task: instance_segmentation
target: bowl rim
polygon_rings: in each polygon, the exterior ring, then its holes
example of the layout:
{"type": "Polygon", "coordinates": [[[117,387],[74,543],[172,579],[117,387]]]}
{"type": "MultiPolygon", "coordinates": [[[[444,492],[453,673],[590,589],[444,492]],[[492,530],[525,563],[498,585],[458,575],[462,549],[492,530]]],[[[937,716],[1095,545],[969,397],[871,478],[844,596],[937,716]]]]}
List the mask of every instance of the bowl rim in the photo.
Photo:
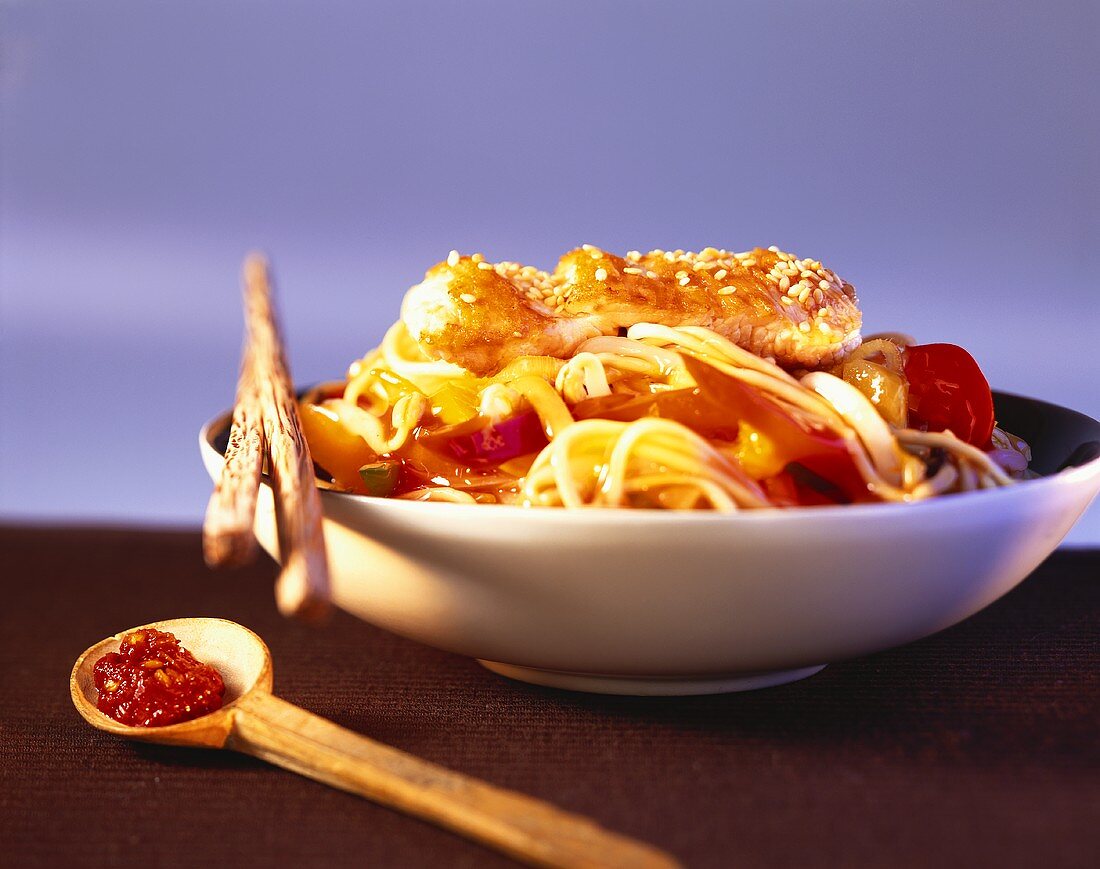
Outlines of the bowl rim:
{"type": "MultiPolygon", "coordinates": [[[[485,516],[502,513],[521,522],[576,524],[680,524],[701,525],[767,521],[796,522],[807,520],[821,520],[885,518],[899,514],[914,515],[962,503],[971,504],[976,508],[992,500],[1011,497],[1023,489],[1029,492],[1082,483],[1095,476],[1100,489],[1100,455],[1082,464],[1007,487],[971,491],[913,502],[882,502],[862,504],[805,506],[787,509],[772,507],[723,513],[715,511],[684,511],[611,507],[596,507],[567,510],[559,508],[521,508],[508,504],[469,504],[405,500],[324,489],[318,489],[322,498],[354,503],[366,508],[430,515],[439,510],[444,515],[454,515],[455,510],[468,512],[476,509],[477,515],[485,516]]],[[[220,460],[224,456],[213,445],[213,436],[231,419],[232,409],[217,414],[202,426],[199,433],[200,451],[213,453],[220,460]]],[[[994,397],[1001,396],[1080,416],[1100,427],[1100,422],[1079,411],[1039,399],[994,389],[994,397]]],[[[263,485],[270,486],[270,476],[263,474],[263,485]]]]}

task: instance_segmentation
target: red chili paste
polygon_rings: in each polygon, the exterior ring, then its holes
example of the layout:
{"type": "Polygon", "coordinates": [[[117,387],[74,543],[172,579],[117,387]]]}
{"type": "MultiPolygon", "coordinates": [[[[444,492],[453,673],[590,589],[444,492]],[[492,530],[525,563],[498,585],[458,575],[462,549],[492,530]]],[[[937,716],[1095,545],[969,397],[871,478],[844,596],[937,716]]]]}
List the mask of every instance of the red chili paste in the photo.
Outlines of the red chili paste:
{"type": "Polygon", "coordinates": [[[146,628],[128,634],[121,642],[119,651],[106,653],[94,666],[94,681],[99,694],[97,708],[122,724],[134,726],[162,726],[196,718],[216,710],[222,706],[225,688],[223,680],[215,668],[196,660],[192,654],[183,648],[173,634],[146,628]]]}

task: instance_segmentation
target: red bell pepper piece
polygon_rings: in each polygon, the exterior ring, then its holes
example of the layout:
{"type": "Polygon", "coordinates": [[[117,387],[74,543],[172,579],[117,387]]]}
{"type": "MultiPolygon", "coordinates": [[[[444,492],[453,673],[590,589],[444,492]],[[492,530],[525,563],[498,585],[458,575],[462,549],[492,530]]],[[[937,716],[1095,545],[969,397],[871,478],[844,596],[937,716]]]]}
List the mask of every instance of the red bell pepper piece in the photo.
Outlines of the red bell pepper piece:
{"type": "Polygon", "coordinates": [[[427,448],[456,461],[478,467],[497,466],[513,458],[539,452],[548,442],[540,418],[532,409],[497,422],[491,421],[483,417],[476,417],[467,422],[434,430],[418,439],[427,448]]]}
{"type": "Polygon", "coordinates": [[[905,352],[905,374],[909,382],[909,411],[911,424],[933,431],[951,430],[957,437],[982,449],[990,449],[995,420],[992,394],[987,380],[972,355],[958,345],[938,343],[908,347],[905,352]]]}

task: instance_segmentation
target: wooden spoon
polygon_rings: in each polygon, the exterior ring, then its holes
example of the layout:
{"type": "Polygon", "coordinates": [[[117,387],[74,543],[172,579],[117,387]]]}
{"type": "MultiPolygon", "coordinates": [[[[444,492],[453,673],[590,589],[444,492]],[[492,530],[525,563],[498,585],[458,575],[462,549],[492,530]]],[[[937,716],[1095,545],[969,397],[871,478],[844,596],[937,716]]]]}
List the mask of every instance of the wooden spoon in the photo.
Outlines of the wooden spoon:
{"type": "Polygon", "coordinates": [[[131,629],[93,645],[77,659],[70,680],[71,697],[80,714],[96,728],[123,737],[156,743],[236,750],[423,819],[535,865],[557,867],[673,867],[679,862],[658,849],[608,831],[588,819],[558,809],[547,803],[448,770],[352,732],[272,695],[273,672],[270,652],[259,636],[235,622],[212,618],[187,618],[162,621],[131,629]],[[225,706],[214,712],[186,722],[158,727],[138,727],[121,724],[97,710],[93,666],[107,652],[116,651],[121,638],[144,627],[171,632],[195,657],[219,670],[226,685],[225,706]]]}

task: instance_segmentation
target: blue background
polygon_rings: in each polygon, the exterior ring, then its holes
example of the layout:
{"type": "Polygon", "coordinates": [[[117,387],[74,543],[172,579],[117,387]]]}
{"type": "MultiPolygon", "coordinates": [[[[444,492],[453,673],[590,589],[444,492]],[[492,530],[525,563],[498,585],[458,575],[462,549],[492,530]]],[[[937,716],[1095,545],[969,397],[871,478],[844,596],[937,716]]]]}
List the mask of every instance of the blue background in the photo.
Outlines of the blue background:
{"type": "MultiPolygon", "coordinates": [[[[197,522],[210,489],[195,447],[199,424],[231,402],[242,327],[235,275],[246,249],[265,247],[276,261],[294,374],[300,382],[331,377],[380,339],[406,288],[452,248],[550,266],[562,250],[585,241],[615,249],[773,244],[821,259],[858,286],[869,330],[896,329],[969,347],[998,388],[1039,396],[1100,416],[1095,349],[1100,328],[1100,3],[518,3],[0,2],[0,515],[197,522]]],[[[1070,540],[1100,544],[1100,513],[1095,507],[1070,540]]]]}

